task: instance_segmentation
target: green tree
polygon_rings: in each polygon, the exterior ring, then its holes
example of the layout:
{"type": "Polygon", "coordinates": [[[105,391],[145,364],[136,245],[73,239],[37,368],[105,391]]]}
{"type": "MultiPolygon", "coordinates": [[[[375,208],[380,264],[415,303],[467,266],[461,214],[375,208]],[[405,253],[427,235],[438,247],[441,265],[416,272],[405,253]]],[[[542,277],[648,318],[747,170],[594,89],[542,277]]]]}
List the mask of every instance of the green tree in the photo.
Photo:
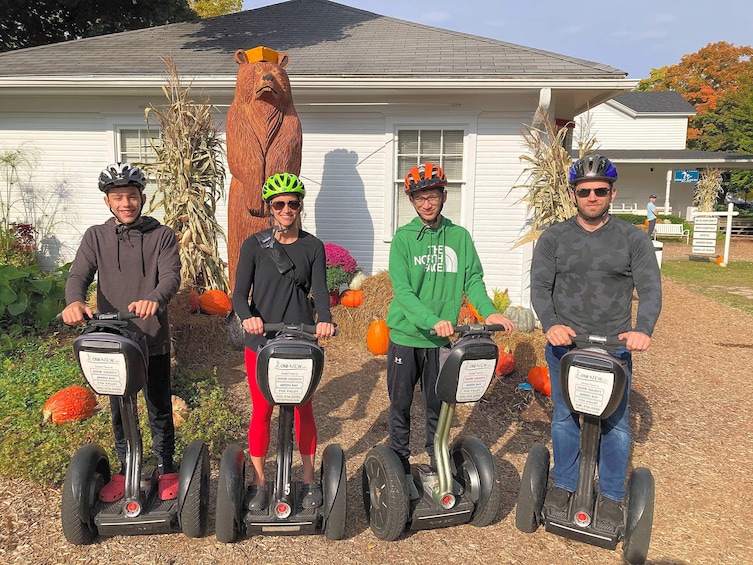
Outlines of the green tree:
{"type": "Polygon", "coordinates": [[[0,21],[0,52],[107,34],[196,19],[197,15],[189,6],[187,0],[136,0],[105,2],[98,0],[36,0],[32,3],[25,0],[6,0],[3,4],[3,12],[0,21]]]}
{"type": "Polygon", "coordinates": [[[241,11],[242,9],[242,0],[189,0],[190,7],[202,18],[208,18],[241,11]]]}

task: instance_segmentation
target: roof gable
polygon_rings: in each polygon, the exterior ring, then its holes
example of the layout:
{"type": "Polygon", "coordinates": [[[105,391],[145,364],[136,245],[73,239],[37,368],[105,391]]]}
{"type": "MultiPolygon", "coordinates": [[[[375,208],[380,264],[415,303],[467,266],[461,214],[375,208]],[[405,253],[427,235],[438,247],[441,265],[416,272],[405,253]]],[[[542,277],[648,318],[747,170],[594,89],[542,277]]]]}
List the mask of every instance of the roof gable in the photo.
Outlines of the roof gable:
{"type": "Polygon", "coordinates": [[[475,76],[487,78],[540,77],[579,79],[584,78],[623,79],[626,72],[605,65],[518,45],[405,21],[346,6],[327,0],[291,0],[282,3],[208,19],[179,23],[13,51],[0,54],[0,77],[111,76],[161,76],[165,73],[161,57],[173,57],[182,74],[190,76],[235,76],[237,68],[232,56],[235,51],[262,45],[291,54],[289,74],[301,76],[387,76],[400,77],[475,76]]]}
{"type": "Polygon", "coordinates": [[[614,98],[611,102],[621,105],[630,110],[635,114],[679,114],[685,116],[691,116],[697,113],[693,105],[688,102],[676,91],[633,91],[626,92],[614,98]]]}

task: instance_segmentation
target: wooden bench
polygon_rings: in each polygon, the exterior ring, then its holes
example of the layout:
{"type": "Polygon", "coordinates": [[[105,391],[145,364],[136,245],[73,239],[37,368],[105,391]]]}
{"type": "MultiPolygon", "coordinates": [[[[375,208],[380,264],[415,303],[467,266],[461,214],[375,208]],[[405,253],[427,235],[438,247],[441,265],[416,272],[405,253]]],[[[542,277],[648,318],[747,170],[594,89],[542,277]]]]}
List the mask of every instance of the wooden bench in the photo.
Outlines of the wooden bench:
{"type": "Polygon", "coordinates": [[[655,241],[657,236],[666,237],[676,237],[685,238],[687,243],[689,243],[690,230],[684,228],[683,224],[678,224],[674,223],[668,224],[656,222],[652,236],[655,241]]]}

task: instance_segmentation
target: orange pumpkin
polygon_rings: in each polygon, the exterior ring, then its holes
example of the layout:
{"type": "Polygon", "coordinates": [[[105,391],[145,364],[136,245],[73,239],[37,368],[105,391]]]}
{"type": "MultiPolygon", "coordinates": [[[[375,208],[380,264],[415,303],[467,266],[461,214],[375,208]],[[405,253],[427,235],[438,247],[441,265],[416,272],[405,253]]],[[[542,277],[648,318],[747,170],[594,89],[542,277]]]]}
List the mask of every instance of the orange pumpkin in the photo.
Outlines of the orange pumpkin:
{"type": "Polygon", "coordinates": [[[95,395],[91,389],[78,385],[75,385],[62,389],[53,394],[45,403],[43,407],[43,421],[47,422],[51,421],[56,424],[85,419],[89,417],[94,413],[97,403],[95,395]]]}
{"type": "Polygon", "coordinates": [[[367,330],[367,348],[375,355],[384,355],[387,353],[389,344],[389,330],[384,319],[374,319],[367,330]]]}
{"type": "Polygon", "coordinates": [[[495,369],[495,375],[498,377],[506,376],[513,372],[515,365],[515,358],[506,347],[505,350],[500,351],[497,363],[495,369]]]}
{"type": "Polygon", "coordinates": [[[340,303],[347,307],[354,308],[359,306],[363,303],[364,299],[364,295],[362,290],[344,290],[340,295],[340,303]]]}
{"type": "Polygon", "coordinates": [[[551,396],[551,385],[548,367],[542,366],[535,366],[528,372],[528,380],[535,390],[547,396],[551,396]]]}
{"type": "Polygon", "coordinates": [[[199,304],[202,311],[208,314],[226,317],[232,310],[232,304],[228,295],[223,290],[211,289],[213,290],[208,290],[199,296],[199,304]]]}

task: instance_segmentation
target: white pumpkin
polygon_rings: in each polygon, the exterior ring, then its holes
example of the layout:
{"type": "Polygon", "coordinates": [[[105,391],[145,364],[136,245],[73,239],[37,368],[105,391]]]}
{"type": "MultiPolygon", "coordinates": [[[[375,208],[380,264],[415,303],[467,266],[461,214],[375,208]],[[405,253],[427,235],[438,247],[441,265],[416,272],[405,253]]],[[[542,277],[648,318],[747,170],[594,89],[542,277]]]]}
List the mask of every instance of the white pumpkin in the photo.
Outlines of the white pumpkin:
{"type": "Polygon", "coordinates": [[[363,283],[366,277],[363,272],[358,270],[349,284],[349,290],[360,290],[363,283]]]}

